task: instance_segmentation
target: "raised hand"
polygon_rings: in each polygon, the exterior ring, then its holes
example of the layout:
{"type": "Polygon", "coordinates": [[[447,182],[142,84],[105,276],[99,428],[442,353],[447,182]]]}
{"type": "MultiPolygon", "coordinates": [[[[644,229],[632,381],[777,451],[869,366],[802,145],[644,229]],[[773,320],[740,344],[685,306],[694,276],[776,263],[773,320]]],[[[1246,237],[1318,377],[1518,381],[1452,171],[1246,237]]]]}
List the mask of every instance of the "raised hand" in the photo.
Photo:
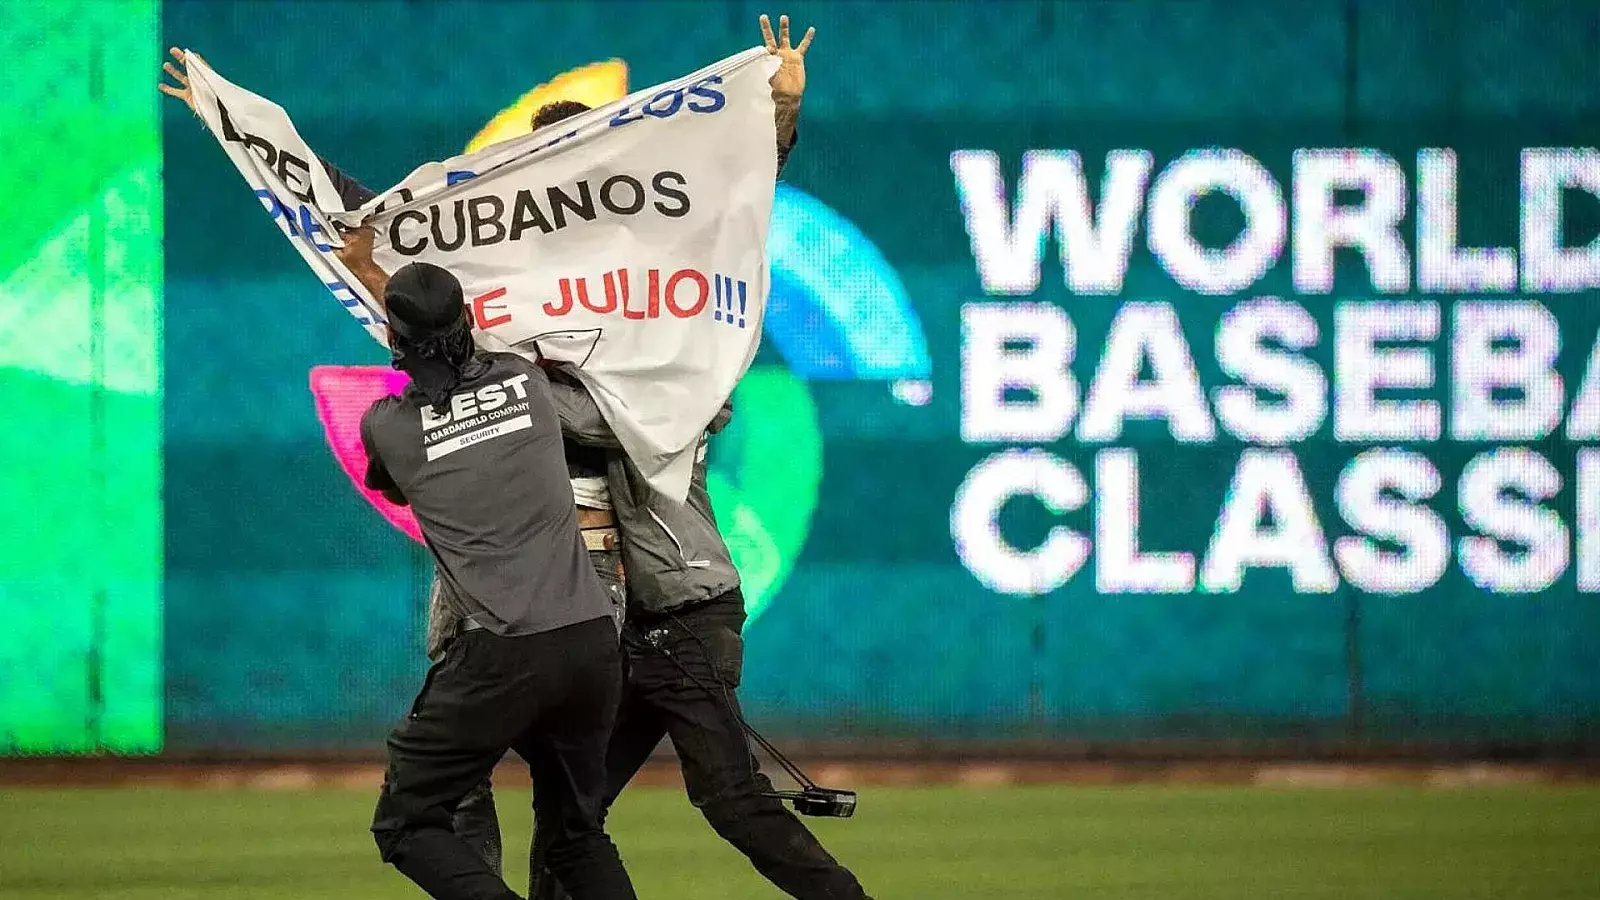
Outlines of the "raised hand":
{"type": "Polygon", "coordinates": [[[169,62],[163,63],[163,72],[175,82],[175,85],[162,80],[158,84],[158,90],[185,103],[191,111],[197,113],[186,69],[186,59],[183,51],[176,47],[171,47],[168,52],[179,65],[169,62]]]}
{"type": "Polygon", "coordinates": [[[769,17],[763,14],[759,20],[765,46],[769,53],[780,58],[781,66],[770,80],[775,99],[798,100],[804,91],[806,78],[804,57],[816,33],[816,28],[809,28],[797,46],[791,47],[788,15],[780,15],[778,36],[774,36],[769,17]]]}

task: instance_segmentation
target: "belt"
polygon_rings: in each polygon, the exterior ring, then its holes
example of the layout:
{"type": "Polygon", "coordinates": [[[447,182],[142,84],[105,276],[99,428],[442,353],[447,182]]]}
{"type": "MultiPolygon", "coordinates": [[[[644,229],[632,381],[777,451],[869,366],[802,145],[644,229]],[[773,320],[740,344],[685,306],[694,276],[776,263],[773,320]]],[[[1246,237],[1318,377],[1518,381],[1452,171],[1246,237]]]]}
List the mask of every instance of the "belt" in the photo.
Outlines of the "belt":
{"type": "Polygon", "coordinates": [[[585,528],[580,530],[585,548],[589,551],[615,551],[618,546],[618,534],[615,527],[605,526],[606,527],[585,528]]]}
{"type": "Polygon", "coordinates": [[[598,509],[580,506],[577,509],[577,520],[580,528],[584,529],[606,527],[615,527],[616,522],[613,512],[608,509],[598,509]]]}

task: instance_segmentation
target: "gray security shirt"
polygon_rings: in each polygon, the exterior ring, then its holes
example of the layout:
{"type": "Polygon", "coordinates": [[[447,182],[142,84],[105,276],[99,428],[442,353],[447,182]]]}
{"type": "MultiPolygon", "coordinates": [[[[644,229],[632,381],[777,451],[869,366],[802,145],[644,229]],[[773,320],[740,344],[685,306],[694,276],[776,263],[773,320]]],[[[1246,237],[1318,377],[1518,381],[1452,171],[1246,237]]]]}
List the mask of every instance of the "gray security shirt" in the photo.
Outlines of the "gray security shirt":
{"type": "Polygon", "coordinates": [[[544,370],[511,354],[478,354],[444,412],[438,414],[416,388],[377,401],[362,418],[362,436],[369,459],[366,485],[412,508],[437,564],[437,571],[459,613],[499,635],[520,637],[611,615],[612,607],[599,585],[581,541],[562,446],[561,430],[544,370]]]}

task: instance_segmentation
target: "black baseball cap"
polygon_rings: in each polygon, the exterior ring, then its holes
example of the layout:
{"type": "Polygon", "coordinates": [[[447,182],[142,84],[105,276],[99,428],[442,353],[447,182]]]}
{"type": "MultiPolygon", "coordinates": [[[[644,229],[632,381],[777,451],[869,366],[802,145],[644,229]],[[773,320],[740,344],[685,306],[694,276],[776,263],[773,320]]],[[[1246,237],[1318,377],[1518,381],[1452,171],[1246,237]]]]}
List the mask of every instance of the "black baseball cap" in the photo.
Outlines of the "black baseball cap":
{"type": "Polygon", "coordinates": [[[384,299],[389,318],[389,328],[399,336],[414,343],[454,331],[467,320],[462,287],[457,278],[444,268],[425,262],[414,262],[401,267],[390,279],[386,287],[384,299]]]}

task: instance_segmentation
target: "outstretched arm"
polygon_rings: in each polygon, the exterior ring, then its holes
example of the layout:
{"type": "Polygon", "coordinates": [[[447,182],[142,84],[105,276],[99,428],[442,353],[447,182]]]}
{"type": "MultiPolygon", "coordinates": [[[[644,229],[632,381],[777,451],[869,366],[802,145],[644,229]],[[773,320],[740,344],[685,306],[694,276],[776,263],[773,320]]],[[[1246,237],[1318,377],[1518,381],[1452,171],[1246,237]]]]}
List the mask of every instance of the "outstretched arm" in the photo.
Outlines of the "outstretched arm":
{"type": "Polygon", "coordinates": [[[778,177],[781,177],[791,152],[798,138],[797,131],[793,131],[790,135],[788,142],[783,144],[780,140],[777,150],[777,166],[776,173],[778,177]]]}
{"type": "Polygon", "coordinates": [[[774,36],[768,16],[762,15],[759,19],[765,46],[769,53],[780,58],[782,64],[769,81],[772,86],[777,134],[778,168],[780,174],[786,164],[789,153],[797,139],[797,124],[806,78],[804,57],[815,34],[815,28],[809,28],[797,46],[791,47],[788,16],[780,16],[778,36],[774,36]]]}
{"type": "MultiPolygon", "coordinates": [[[[187,73],[187,63],[185,52],[173,46],[168,50],[175,63],[171,61],[163,63],[163,70],[172,82],[163,81],[158,83],[158,90],[183,102],[191,111],[198,115],[193,96],[193,92],[187,73]]],[[[331,163],[319,155],[318,159],[347,209],[357,209],[376,196],[375,192],[344,173],[331,163]]],[[[190,54],[199,58],[198,54],[190,54]]]]}
{"type": "Polygon", "coordinates": [[[376,192],[343,172],[326,159],[318,155],[317,158],[339,195],[347,210],[356,210],[377,196],[376,192]]]}

